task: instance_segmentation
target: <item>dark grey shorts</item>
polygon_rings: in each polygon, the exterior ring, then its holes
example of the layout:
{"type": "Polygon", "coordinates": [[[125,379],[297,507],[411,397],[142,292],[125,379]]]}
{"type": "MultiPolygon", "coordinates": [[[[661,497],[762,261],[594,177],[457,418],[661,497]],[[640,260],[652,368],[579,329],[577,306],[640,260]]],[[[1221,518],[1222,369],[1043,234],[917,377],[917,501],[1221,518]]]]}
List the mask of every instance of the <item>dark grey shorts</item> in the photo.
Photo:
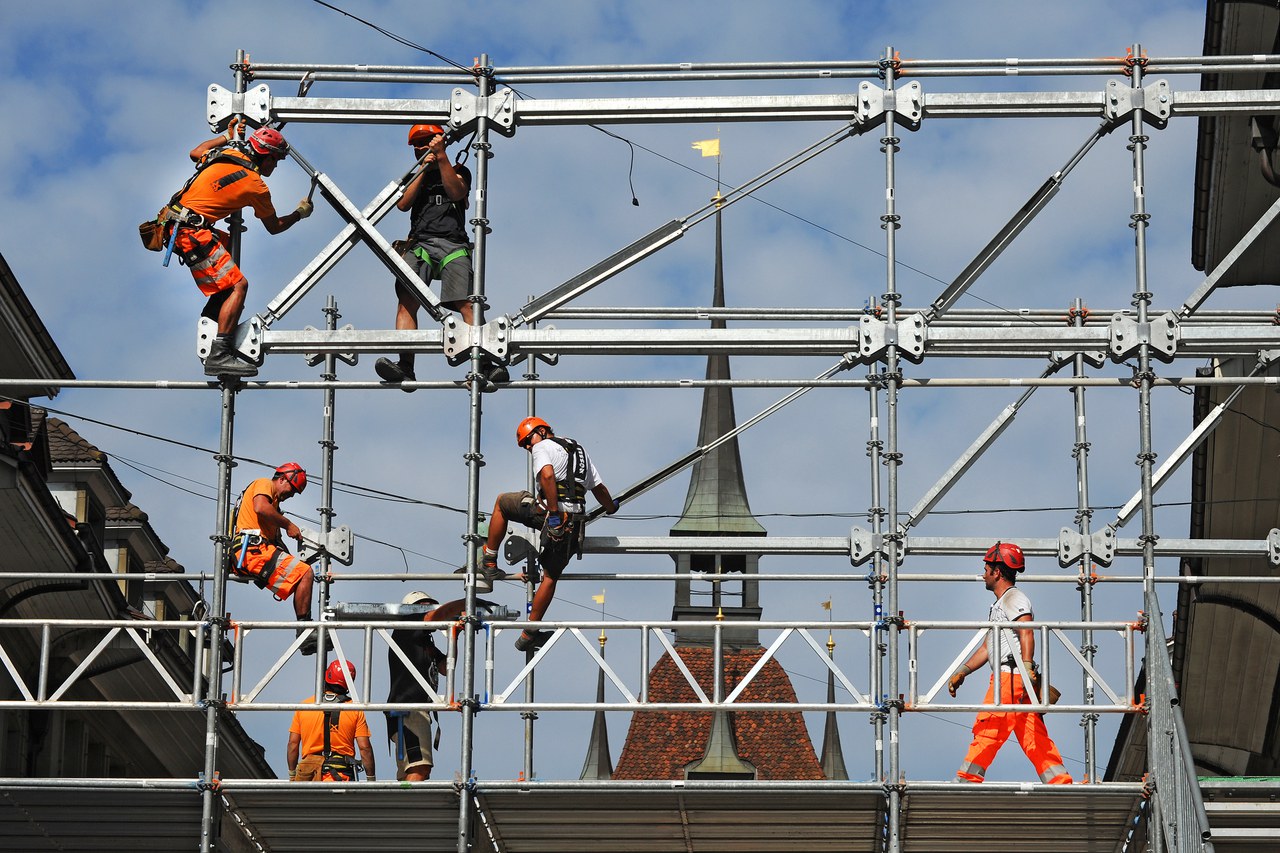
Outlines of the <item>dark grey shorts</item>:
{"type": "Polygon", "coordinates": [[[465,301],[471,292],[472,264],[468,246],[440,238],[429,238],[412,244],[411,248],[402,255],[403,260],[427,283],[437,280],[441,282],[441,302],[448,303],[465,301]],[[425,250],[431,261],[424,260],[414,250],[420,247],[425,250]],[[467,249],[468,253],[464,255],[455,255],[458,250],[467,249]],[[440,261],[447,261],[441,270],[440,261]]]}

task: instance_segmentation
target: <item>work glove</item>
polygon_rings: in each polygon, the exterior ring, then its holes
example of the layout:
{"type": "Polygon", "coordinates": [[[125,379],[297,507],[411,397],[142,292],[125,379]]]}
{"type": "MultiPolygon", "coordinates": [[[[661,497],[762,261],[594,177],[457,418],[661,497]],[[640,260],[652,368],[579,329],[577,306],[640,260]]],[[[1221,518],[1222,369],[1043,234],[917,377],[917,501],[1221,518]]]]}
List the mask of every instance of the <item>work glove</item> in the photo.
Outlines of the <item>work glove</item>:
{"type": "Polygon", "coordinates": [[[963,683],[967,675],[973,671],[966,665],[962,665],[959,669],[954,672],[948,681],[948,691],[951,697],[955,697],[958,689],[963,683]]]}
{"type": "Polygon", "coordinates": [[[298,205],[294,212],[298,215],[299,220],[304,219],[310,216],[314,210],[314,206],[312,202],[304,198],[298,205]]]}
{"type": "Polygon", "coordinates": [[[546,526],[549,531],[557,531],[563,525],[563,518],[561,514],[557,513],[552,513],[547,516],[546,526]]]}
{"type": "Polygon", "coordinates": [[[1030,686],[1038,702],[1041,696],[1042,679],[1041,674],[1034,661],[1024,659],[1023,664],[1030,676],[1030,686]]]}

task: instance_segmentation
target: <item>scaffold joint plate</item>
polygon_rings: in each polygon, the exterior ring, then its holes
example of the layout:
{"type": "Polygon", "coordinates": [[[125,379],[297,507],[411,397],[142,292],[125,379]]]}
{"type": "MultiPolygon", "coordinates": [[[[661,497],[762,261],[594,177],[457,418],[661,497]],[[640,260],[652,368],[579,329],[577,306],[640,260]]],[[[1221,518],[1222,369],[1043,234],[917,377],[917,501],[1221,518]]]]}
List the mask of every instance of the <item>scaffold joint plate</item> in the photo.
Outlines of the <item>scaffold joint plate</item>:
{"type": "Polygon", "coordinates": [[[207,116],[210,129],[214,132],[222,132],[226,130],[232,117],[238,114],[244,115],[253,126],[260,126],[267,123],[270,118],[271,97],[269,87],[263,83],[244,93],[236,93],[212,83],[208,88],[207,107],[207,116]]]}

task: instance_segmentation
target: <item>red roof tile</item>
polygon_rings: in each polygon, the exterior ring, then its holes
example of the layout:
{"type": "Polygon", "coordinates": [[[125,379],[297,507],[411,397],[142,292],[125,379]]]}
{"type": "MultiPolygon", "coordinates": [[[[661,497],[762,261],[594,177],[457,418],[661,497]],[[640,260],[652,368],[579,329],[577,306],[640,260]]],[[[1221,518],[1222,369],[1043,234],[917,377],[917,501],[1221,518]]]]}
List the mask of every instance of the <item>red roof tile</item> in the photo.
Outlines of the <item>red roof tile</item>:
{"type": "MultiPolygon", "coordinates": [[[[704,757],[711,726],[713,712],[639,711],[634,714],[613,779],[682,779],[686,766],[704,757]]],[[[801,712],[763,711],[735,711],[729,715],[733,724],[739,757],[755,766],[758,779],[819,780],[824,778],[801,712]]],[[[649,673],[649,699],[653,702],[696,702],[696,695],[670,656],[665,653],[649,673]]],[[[745,689],[741,702],[797,702],[795,692],[788,676],[776,660],[770,660],[745,689]]],[[[764,654],[764,649],[723,651],[725,692],[731,691],[764,654]]],[[[711,695],[712,649],[683,646],[677,651],[705,693],[711,695]]]]}

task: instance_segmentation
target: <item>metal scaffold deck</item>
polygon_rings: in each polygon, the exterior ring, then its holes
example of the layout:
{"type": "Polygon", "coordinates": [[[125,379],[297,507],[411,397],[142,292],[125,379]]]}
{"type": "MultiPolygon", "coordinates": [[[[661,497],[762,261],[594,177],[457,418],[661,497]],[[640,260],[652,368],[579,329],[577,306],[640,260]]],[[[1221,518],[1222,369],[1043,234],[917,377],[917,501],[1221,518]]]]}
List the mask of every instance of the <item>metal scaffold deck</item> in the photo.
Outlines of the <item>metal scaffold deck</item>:
{"type": "MultiPolygon", "coordinates": [[[[261,697],[303,641],[294,622],[227,621],[227,572],[213,572],[210,616],[202,621],[6,621],[4,630],[28,629],[41,666],[32,674],[15,666],[0,636],[0,660],[18,686],[0,708],[132,709],[204,717],[205,770],[199,779],[0,779],[0,850],[38,850],[56,826],[60,850],[317,850],[299,827],[324,814],[324,843],[334,849],[515,853],[717,851],[948,853],[999,845],[1020,852],[1213,851],[1209,817],[1231,811],[1205,804],[1181,713],[1158,592],[1198,582],[1169,563],[1194,558],[1250,559],[1271,569],[1213,578],[1215,583],[1263,586],[1280,582],[1280,530],[1259,530],[1238,539],[1193,538],[1157,528],[1153,495],[1211,436],[1238,395],[1280,388],[1280,328],[1270,307],[1205,308],[1226,273],[1280,213],[1278,200],[1190,292],[1160,292],[1148,278],[1147,153],[1168,125],[1193,119],[1280,112],[1280,89],[1196,88],[1198,75],[1280,71],[1280,56],[1150,57],[1136,44],[1122,59],[901,60],[891,47],[874,61],[502,68],[481,57],[476,68],[236,63],[233,87],[209,87],[208,122],[391,125],[432,122],[465,136],[476,159],[473,204],[476,326],[450,316],[375,227],[394,207],[412,172],[361,206],[295,148],[290,154],[346,225],[236,336],[236,347],[250,360],[300,352],[324,361],[323,379],[208,382],[69,380],[61,386],[146,390],[205,387],[222,396],[215,532],[230,529],[236,405],[244,394],[323,389],[325,426],[322,525],[312,538],[324,618],[302,625],[337,642],[336,654],[361,664],[350,707],[375,712],[408,707],[373,699],[369,674],[406,623],[348,612],[329,600],[331,584],[459,580],[457,574],[350,571],[350,532],[331,527],[335,408],[340,393],[386,386],[337,378],[336,359],[353,354],[415,352],[469,364],[466,531],[477,531],[481,516],[482,364],[556,359],[562,355],[820,357],[830,366],[814,377],[756,379],[516,379],[508,388],[529,393],[547,389],[778,388],[786,395],[720,439],[735,436],[812,389],[865,400],[867,460],[858,523],[822,536],[586,536],[574,578],[707,584],[741,583],[741,575],[593,572],[593,555],[763,554],[794,557],[787,570],[751,575],[764,584],[845,583],[868,591],[864,618],[824,622],[772,617],[753,624],[765,654],[732,690],[722,686],[724,638],[742,623],[657,620],[551,620],[552,641],[516,667],[493,651],[529,623],[476,597],[479,535],[466,536],[467,617],[445,629],[451,668],[430,709],[454,713],[460,728],[461,778],[417,783],[312,784],[216,777],[223,716],[303,708],[261,697]],[[990,537],[919,535],[921,523],[1000,437],[1039,388],[1058,388],[1071,397],[1077,497],[1074,526],[1019,540],[1025,551],[1071,571],[1032,582],[1069,584],[1080,591],[1080,619],[1031,621],[1046,677],[1081,685],[1074,699],[1029,710],[1081,722],[1088,785],[990,782],[980,788],[908,777],[901,762],[912,736],[910,717],[955,713],[965,726],[983,704],[941,700],[948,675],[994,628],[985,621],[905,618],[900,593],[911,584],[973,583],[969,574],[922,571],[915,558],[982,554],[990,537]],[[813,144],[502,316],[485,318],[489,156],[496,142],[557,125],[819,122],[826,131],[813,144]],[[842,142],[883,152],[883,292],[874,305],[837,308],[587,307],[576,300],[842,142]],[[868,722],[867,781],[575,780],[483,778],[476,773],[478,718],[605,712],[744,713],[793,710],[858,716],[868,722]],[[952,280],[908,309],[898,283],[898,162],[912,153],[901,135],[939,120],[1094,119],[1092,129],[952,280]],[[1077,298],[1062,323],[1062,294],[1038,294],[1045,304],[1011,313],[955,305],[1054,198],[1078,165],[1107,139],[1129,152],[1133,274],[1130,306],[1088,312],[1077,298]],[[991,411],[993,421],[910,507],[900,480],[902,395],[941,389],[1013,388],[1022,396],[991,411]],[[369,252],[420,299],[434,321],[417,331],[338,329],[332,296],[327,329],[278,328],[297,303],[356,247],[369,252]],[[194,633],[193,670],[182,673],[151,655],[172,695],[131,704],[77,699],[75,680],[115,643],[127,642],[146,657],[153,632],[194,633]],[[817,79],[849,82],[839,94],[522,98],[515,89],[623,84],[663,86],[817,79]],[[713,689],[682,668],[693,699],[668,703],[650,697],[646,675],[662,654],[680,659],[669,636],[677,629],[706,631],[716,667],[713,689]],[[782,653],[808,656],[841,696],[762,704],[745,693],[761,670],[782,653]],[[1089,447],[1119,436],[1137,451],[1131,497],[1112,518],[1096,507],[1089,493],[1089,447]],[[1097,726],[1109,714],[1147,731],[1146,781],[1102,781],[1097,726]],[[1152,434],[1156,388],[1208,393],[1216,404],[1159,464],[1152,434]],[[49,680],[50,625],[99,633],[104,639],[65,681],[49,680]],[[1078,91],[934,92],[930,84],[1013,76],[1020,82],[1069,77],[1078,91]],[[425,97],[310,97],[315,83],[420,88],[425,97]],[[1090,392],[1130,398],[1130,421],[1094,426],[1084,408],[1090,392]],[[579,656],[582,681],[571,690],[534,673],[569,651],[579,656]],[[1100,584],[1133,601],[1126,620],[1094,618],[1093,597],[1100,584]],[[955,374],[972,364],[1007,367],[1013,376],[955,374]],[[583,693],[592,675],[610,686],[609,702],[583,693]],[[607,661],[595,636],[606,628],[617,641],[607,661]],[[708,318],[750,321],[741,328],[704,328],[708,318]],[[121,830],[75,837],[90,824],[121,830]],[[1105,375],[1104,366],[1129,366],[1132,375],[1105,375]],[[148,825],[144,840],[126,833],[133,823],[148,825]],[[1214,371],[1176,371],[1211,359],[1214,371]],[[297,96],[273,88],[301,84],[297,96]]],[[[621,492],[628,500],[681,473],[715,448],[707,444],[621,492]]],[[[1253,850],[1246,808],[1239,834],[1224,833],[1217,850],[1253,850]]],[[[417,390],[459,392],[459,381],[420,381],[417,390]]],[[[229,538],[218,534],[213,565],[228,565],[229,538]]],[[[514,532],[516,559],[535,550],[514,532]]]]}

